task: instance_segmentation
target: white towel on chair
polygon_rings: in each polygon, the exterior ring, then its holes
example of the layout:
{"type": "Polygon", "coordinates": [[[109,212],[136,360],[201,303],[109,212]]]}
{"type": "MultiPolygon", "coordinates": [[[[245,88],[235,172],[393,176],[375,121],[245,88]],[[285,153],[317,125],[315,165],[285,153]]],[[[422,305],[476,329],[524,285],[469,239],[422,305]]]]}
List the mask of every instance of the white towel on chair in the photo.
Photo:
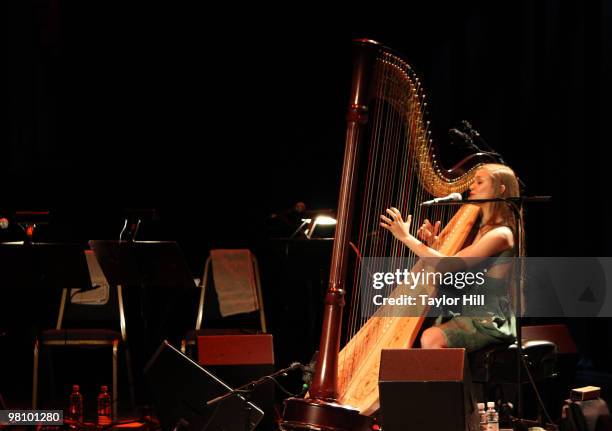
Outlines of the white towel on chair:
{"type": "Polygon", "coordinates": [[[259,309],[254,270],[250,251],[247,249],[219,249],[211,251],[214,284],[218,297],[221,316],[225,317],[236,314],[252,312],[259,309]]]}
{"type": "Polygon", "coordinates": [[[86,250],[85,254],[91,282],[93,286],[99,286],[89,290],[80,293],[80,289],[71,289],[71,302],[75,304],[90,305],[104,305],[109,301],[110,293],[110,289],[109,284],[92,250],[86,250]]]}

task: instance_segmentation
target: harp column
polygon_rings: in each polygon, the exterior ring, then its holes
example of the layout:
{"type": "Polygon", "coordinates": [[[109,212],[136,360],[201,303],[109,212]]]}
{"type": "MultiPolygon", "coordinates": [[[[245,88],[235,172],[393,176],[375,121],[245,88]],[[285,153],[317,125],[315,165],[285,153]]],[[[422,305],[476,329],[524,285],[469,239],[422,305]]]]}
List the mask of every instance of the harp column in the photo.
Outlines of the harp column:
{"type": "Polygon", "coordinates": [[[368,429],[370,422],[368,417],[360,415],[358,410],[337,403],[338,395],[337,379],[338,375],[338,357],[341,333],[341,326],[344,303],[344,281],[346,277],[349,237],[352,230],[352,216],[357,184],[357,178],[362,129],[368,120],[368,106],[367,102],[370,98],[370,84],[372,80],[369,74],[376,59],[379,45],[365,40],[363,46],[355,50],[353,74],[353,87],[347,117],[347,131],[337,215],[337,222],[330,269],[330,276],[323,317],[323,326],[320,343],[319,354],[309,398],[290,398],[286,400],[281,430],[321,430],[338,431],[368,429]],[[366,45],[371,49],[362,49],[366,45]]]}

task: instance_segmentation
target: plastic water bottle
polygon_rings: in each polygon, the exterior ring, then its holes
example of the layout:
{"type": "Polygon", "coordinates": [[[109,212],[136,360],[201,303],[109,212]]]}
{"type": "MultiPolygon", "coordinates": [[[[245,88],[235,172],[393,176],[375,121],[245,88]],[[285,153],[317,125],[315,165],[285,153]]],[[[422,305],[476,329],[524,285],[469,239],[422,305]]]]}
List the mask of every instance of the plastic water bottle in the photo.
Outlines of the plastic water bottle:
{"type": "Polygon", "coordinates": [[[111,424],[112,420],[111,421],[112,413],[111,398],[108,392],[108,386],[102,384],[101,391],[98,397],[97,403],[98,421],[98,425],[103,426],[107,426],[111,424]]]}
{"type": "Polygon", "coordinates": [[[82,395],[79,391],[80,389],[79,385],[74,384],[72,388],[72,392],[69,398],[69,402],[68,417],[72,420],[79,422],[83,422],[83,399],[82,395]]]}
{"type": "Polygon", "coordinates": [[[485,411],[485,404],[483,403],[477,403],[479,419],[479,430],[482,431],[487,431],[488,427],[488,420],[487,415],[485,411]]]}
{"type": "Polygon", "coordinates": [[[487,402],[487,409],[486,413],[487,419],[487,431],[499,431],[499,417],[498,412],[496,412],[494,408],[495,404],[494,402],[487,402]]]}

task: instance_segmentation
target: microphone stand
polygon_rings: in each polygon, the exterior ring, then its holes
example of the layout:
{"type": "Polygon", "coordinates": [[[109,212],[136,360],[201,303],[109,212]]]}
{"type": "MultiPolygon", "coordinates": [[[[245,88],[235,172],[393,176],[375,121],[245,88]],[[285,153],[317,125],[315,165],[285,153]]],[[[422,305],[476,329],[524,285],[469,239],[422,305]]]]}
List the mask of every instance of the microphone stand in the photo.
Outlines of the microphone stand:
{"type": "Polygon", "coordinates": [[[288,367],[277,371],[269,375],[264,376],[256,380],[249,382],[222,395],[212,399],[206,402],[207,407],[222,401],[230,397],[235,394],[242,394],[253,391],[256,387],[264,383],[269,380],[274,378],[278,376],[284,376],[290,371],[297,369],[303,369],[306,367],[298,362],[294,362],[288,367]]]}
{"type": "MultiPolygon", "coordinates": [[[[513,212],[515,219],[515,231],[518,238],[518,250],[520,251],[522,246],[521,239],[522,235],[519,231],[523,225],[523,214],[522,209],[525,202],[547,202],[551,200],[552,196],[519,196],[521,197],[479,199],[459,201],[433,202],[425,206],[457,205],[496,202],[502,202],[508,205],[513,212]]],[[[521,373],[523,362],[522,336],[521,327],[522,300],[521,295],[521,286],[523,282],[524,266],[524,260],[520,258],[519,280],[516,284],[515,294],[516,300],[516,327],[517,349],[517,414],[520,419],[522,416],[522,386],[521,373]]]]}
{"type": "MultiPolygon", "coordinates": [[[[258,379],[245,384],[237,388],[233,389],[222,395],[207,401],[205,405],[207,408],[228,398],[236,394],[239,396],[253,391],[258,386],[269,380],[275,382],[274,378],[278,376],[285,376],[289,371],[297,369],[305,369],[305,366],[298,362],[294,362],[288,367],[275,372],[269,375],[264,376],[258,379]]],[[[251,409],[248,402],[243,403],[243,411],[246,412],[245,421],[245,430],[249,430],[249,413],[251,409]]],[[[240,397],[246,401],[247,397],[240,397]]],[[[204,427],[207,428],[208,424],[204,427]]]]}

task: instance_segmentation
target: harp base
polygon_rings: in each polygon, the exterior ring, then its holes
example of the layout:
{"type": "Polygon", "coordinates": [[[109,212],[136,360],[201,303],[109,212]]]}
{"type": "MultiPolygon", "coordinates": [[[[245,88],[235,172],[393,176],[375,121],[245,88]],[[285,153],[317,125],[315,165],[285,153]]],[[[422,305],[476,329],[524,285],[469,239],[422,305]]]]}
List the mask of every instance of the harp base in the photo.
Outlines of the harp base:
{"type": "Polygon", "coordinates": [[[283,415],[283,419],[280,424],[281,431],[361,431],[370,430],[373,423],[373,418],[366,416],[360,415],[358,410],[335,403],[316,399],[290,398],[285,401],[285,405],[283,415]]]}

